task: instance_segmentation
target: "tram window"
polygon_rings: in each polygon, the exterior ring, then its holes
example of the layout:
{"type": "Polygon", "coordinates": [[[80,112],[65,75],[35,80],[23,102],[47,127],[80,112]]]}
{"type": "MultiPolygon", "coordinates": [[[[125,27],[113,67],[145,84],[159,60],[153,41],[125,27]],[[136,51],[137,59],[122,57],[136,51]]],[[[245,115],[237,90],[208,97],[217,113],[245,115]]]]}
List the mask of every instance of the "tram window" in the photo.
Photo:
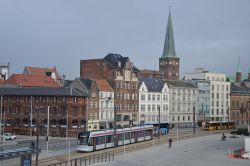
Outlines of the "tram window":
{"type": "Polygon", "coordinates": [[[121,134],[118,135],[118,140],[121,141],[123,140],[123,135],[121,134]]]}
{"type": "Polygon", "coordinates": [[[144,131],[139,131],[138,134],[139,132],[139,137],[144,137],[144,131]]]}
{"type": "Polygon", "coordinates": [[[87,145],[88,139],[90,137],[80,137],[78,142],[80,146],[81,145],[87,145]]]}
{"type": "Polygon", "coordinates": [[[132,132],[131,135],[131,139],[134,139],[135,137],[135,132],[132,132]]]}
{"type": "Polygon", "coordinates": [[[128,140],[130,139],[130,133],[125,133],[125,139],[128,140]]]}
{"type": "Polygon", "coordinates": [[[96,145],[104,144],[104,139],[105,141],[104,136],[100,137],[96,137],[96,145]]]}
{"type": "Polygon", "coordinates": [[[113,142],[113,136],[111,135],[107,135],[106,138],[106,143],[110,143],[113,142]]]}
{"type": "Polygon", "coordinates": [[[151,130],[146,130],[145,132],[145,136],[150,136],[151,134],[151,130]]]}

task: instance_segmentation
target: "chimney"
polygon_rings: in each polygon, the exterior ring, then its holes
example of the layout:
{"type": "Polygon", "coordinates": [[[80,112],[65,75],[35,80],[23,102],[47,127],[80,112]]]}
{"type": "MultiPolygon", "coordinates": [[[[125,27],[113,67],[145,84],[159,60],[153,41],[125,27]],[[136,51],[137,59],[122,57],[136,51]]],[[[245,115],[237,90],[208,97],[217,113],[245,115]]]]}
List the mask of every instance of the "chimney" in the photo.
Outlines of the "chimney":
{"type": "Polygon", "coordinates": [[[249,70],[248,76],[248,80],[250,80],[250,72],[249,70]]]}

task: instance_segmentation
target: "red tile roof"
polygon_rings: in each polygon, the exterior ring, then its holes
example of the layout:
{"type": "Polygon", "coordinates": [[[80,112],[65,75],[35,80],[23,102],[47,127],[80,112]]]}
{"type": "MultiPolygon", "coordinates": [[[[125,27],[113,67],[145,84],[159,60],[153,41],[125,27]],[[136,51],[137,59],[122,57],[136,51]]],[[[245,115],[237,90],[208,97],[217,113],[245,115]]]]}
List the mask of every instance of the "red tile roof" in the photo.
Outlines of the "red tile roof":
{"type": "Polygon", "coordinates": [[[19,85],[23,86],[24,87],[59,87],[59,86],[55,81],[54,79],[49,76],[37,75],[33,75],[17,74],[13,74],[6,80],[4,84],[19,85]]]}
{"type": "Polygon", "coordinates": [[[46,72],[51,72],[55,73],[56,77],[56,79],[62,79],[59,73],[58,72],[55,67],[51,68],[46,68],[32,67],[26,66],[25,68],[27,69],[28,73],[28,74],[33,75],[42,75],[46,76],[46,72]]]}
{"type": "Polygon", "coordinates": [[[95,80],[100,91],[104,91],[113,92],[114,91],[107,81],[105,80],[97,79],[95,80]]]}

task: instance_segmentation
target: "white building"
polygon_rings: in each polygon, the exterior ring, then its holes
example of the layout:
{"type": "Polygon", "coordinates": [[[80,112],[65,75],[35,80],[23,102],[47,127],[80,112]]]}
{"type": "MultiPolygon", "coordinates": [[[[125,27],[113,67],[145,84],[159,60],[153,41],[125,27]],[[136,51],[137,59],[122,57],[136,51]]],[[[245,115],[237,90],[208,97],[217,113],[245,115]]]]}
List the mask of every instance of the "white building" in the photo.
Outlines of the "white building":
{"type": "Polygon", "coordinates": [[[107,81],[105,80],[95,80],[97,84],[99,96],[99,123],[100,129],[103,129],[112,128],[114,123],[114,91],[107,81]]]}
{"type": "Polygon", "coordinates": [[[6,64],[0,64],[0,79],[7,80],[9,76],[9,70],[10,64],[8,63],[6,64]]]}
{"type": "Polygon", "coordinates": [[[198,91],[197,87],[190,83],[180,80],[176,80],[178,81],[167,81],[170,91],[170,109],[169,113],[170,119],[170,124],[174,124],[172,125],[178,124],[179,127],[189,127],[193,126],[194,120],[195,117],[195,122],[197,126],[198,113],[197,109],[198,103],[197,97],[198,91]]]}
{"type": "Polygon", "coordinates": [[[141,77],[140,79],[139,94],[139,122],[140,124],[147,123],[158,123],[159,121],[159,109],[160,111],[160,122],[165,123],[163,122],[168,123],[169,121],[169,89],[167,83],[164,83],[161,79],[154,77],[141,77]]]}
{"type": "Polygon", "coordinates": [[[226,82],[226,76],[225,74],[217,73],[213,73],[206,71],[202,68],[197,68],[194,73],[186,73],[185,75],[185,79],[188,80],[206,80],[210,82],[210,104],[209,108],[210,108],[209,112],[209,116],[211,121],[227,121],[228,117],[228,110],[230,110],[230,96],[229,98],[230,90],[230,82],[226,82]]]}

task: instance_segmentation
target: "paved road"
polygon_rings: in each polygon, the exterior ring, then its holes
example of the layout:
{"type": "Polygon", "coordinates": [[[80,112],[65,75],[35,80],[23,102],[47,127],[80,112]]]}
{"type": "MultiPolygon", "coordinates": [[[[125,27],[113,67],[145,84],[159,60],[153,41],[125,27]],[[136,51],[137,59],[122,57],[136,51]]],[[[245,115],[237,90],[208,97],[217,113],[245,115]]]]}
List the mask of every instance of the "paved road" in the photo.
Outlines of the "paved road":
{"type": "Polygon", "coordinates": [[[236,159],[232,159],[228,158],[227,153],[229,148],[233,149],[242,148],[244,147],[244,139],[241,135],[238,139],[236,138],[229,138],[229,134],[226,141],[221,141],[221,135],[214,135],[208,136],[195,138],[184,140],[178,143],[173,143],[172,148],[168,148],[167,144],[161,146],[157,146],[153,148],[145,150],[142,150],[125,154],[125,160],[124,155],[116,156],[114,162],[102,164],[108,166],[127,166],[131,165],[136,166],[182,166],[237,166],[250,166],[250,160],[236,159]]]}

